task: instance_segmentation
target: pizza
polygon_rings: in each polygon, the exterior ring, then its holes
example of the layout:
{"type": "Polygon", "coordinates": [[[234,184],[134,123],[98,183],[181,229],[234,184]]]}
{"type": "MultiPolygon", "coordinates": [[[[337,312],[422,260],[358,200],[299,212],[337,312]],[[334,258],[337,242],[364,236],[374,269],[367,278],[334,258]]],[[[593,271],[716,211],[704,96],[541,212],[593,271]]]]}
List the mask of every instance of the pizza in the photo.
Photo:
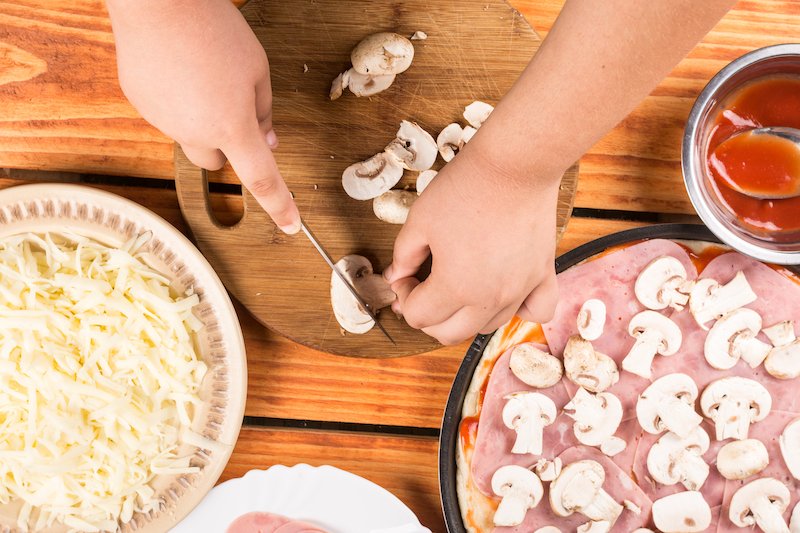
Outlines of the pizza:
{"type": "Polygon", "coordinates": [[[775,533],[800,531],[800,361],[800,279],[787,269],[770,266],[717,245],[655,239],[613,248],[559,274],[560,298],[552,321],[539,325],[515,319],[494,333],[477,366],[465,398],[456,453],[458,503],[466,529],[472,533],[638,532],[643,531],[681,532],[754,530],[775,533]]]}

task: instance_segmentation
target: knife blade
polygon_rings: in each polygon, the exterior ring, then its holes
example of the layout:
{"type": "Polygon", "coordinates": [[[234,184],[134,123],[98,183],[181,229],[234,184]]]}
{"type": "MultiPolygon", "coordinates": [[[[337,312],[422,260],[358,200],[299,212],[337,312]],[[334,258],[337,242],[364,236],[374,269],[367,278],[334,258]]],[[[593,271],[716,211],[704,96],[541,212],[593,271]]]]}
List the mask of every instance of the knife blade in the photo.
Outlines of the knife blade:
{"type": "Polygon", "coordinates": [[[350,281],[339,269],[319,241],[307,226],[304,220],[301,219],[301,230],[313,245],[331,269],[345,285],[358,302],[365,310],[377,326],[392,344],[397,344],[385,328],[378,320],[371,307],[358,293],[350,281]]]}

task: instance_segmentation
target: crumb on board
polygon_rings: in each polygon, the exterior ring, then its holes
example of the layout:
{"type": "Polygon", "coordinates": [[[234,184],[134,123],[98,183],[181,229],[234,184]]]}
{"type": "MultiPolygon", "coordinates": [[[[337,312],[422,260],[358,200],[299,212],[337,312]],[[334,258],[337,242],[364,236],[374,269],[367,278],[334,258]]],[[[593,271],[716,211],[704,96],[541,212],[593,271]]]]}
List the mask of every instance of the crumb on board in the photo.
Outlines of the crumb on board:
{"type": "Polygon", "coordinates": [[[345,332],[344,328],[340,327],[340,334],[342,337],[346,336],[346,330],[345,332]]]}
{"type": "Polygon", "coordinates": [[[428,37],[427,33],[423,31],[416,31],[411,35],[410,40],[426,40],[428,37]]]}
{"type": "Polygon", "coordinates": [[[318,190],[318,186],[317,184],[313,184],[313,188],[314,190],[318,190]]]}
{"type": "Polygon", "coordinates": [[[307,73],[309,69],[308,65],[304,63],[303,66],[303,72],[306,73],[307,73]]]}

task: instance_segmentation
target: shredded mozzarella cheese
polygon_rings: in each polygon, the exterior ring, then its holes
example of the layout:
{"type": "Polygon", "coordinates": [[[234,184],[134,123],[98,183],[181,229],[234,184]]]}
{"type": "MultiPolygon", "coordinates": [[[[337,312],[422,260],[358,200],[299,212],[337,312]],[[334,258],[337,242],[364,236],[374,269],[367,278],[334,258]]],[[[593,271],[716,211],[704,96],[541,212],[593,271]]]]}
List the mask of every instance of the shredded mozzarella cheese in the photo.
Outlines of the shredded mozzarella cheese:
{"type": "Polygon", "coordinates": [[[17,526],[23,530],[38,530],[60,522],[75,531],[114,531],[136,513],[158,509],[162,503],[150,483],[158,476],[198,472],[187,456],[178,456],[178,447],[189,430],[199,399],[198,392],[207,367],[197,356],[194,339],[202,323],[191,313],[199,298],[193,294],[173,297],[168,279],[145,263],[139,250],[147,236],[132,240],[117,249],[80,236],[63,234],[25,234],[0,239],[0,504],[23,500],[17,526]]]}

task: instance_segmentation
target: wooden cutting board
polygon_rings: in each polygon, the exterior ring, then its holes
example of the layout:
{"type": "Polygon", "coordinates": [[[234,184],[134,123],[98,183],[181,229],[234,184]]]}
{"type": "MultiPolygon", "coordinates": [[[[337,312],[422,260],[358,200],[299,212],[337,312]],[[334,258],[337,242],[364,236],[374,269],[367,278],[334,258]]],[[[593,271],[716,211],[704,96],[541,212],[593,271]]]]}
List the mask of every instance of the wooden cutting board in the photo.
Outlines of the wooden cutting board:
{"type": "MultiPolygon", "coordinates": [[[[288,2],[252,0],[241,10],[269,54],[274,97],[274,122],[281,144],[276,154],[280,169],[296,199],[301,214],[334,259],[354,252],[368,257],[379,272],[391,262],[393,241],[401,227],[379,221],[373,214],[371,201],[361,202],[348,198],[341,186],[341,172],[349,165],[378,153],[394,136],[402,119],[415,121],[435,137],[450,122],[463,123],[462,108],[476,99],[495,104],[516,79],[540,45],[540,39],[522,16],[503,1],[491,0],[453,2],[303,0],[288,2]],[[378,31],[393,31],[408,36],[417,31],[426,31],[429,39],[415,42],[414,64],[386,91],[370,98],[357,98],[348,93],[335,102],[327,98],[332,79],[349,67],[349,52],[363,37],[378,31]]],[[[409,327],[386,309],[379,319],[398,344],[392,345],[376,328],[364,335],[342,334],[331,310],[329,290],[331,271],[303,235],[286,236],[276,228],[250,195],[244,192],[245,217],[235,226],[222,226],[208,209],[206,172],[193,166],[176,146],[176,181],[181,208],[199,246],[231,292],[265,325],[295,341],[329,353],[366,357],[392,357],[424,352],[438,347],[437,341],[409,327]]],[[[577,165],[564,174],[558,206],[559,238],[570,214],[577,181],[577,165]]],[[[415,173],[407,172],[398,187],[413,186],[415,173]]]]}

